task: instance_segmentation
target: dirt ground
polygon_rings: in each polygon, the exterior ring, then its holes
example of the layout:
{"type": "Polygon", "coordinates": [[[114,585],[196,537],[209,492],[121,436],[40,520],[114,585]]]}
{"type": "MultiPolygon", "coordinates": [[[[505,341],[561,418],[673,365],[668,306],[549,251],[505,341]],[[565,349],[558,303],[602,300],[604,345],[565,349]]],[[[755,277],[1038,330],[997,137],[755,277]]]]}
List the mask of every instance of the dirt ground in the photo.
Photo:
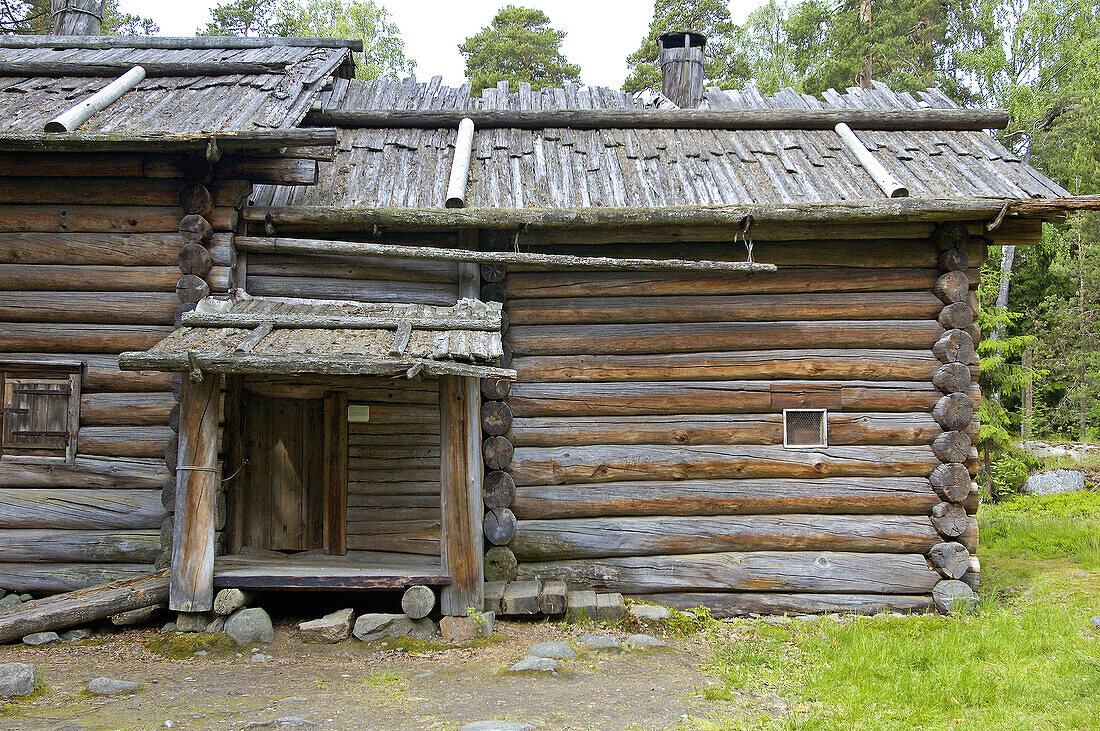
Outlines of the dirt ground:
{"type": "Polygon", "coordinates": [[[376,730],[455,729],[475,720],[519,720],[547,730],[679,729],[690,719],[711,719],[717,708],[703,694],[714,683],[701,667],[711,656],[711,645],[698,637],[666,637],[670,647],[645,651],[578,650],[577,660],[563,661],[557,673],[511,673],[507,667],[521,659],[528,646],[544,640],[572,640],[587,632],[627,637],[627,633],[602,627],[583,628],[548,622],[497,622],[494,638],[478,647],[451,649],[418,645],[402,648],[352,640],[335,646],[302,643],[291,624],[278,623],[275,643],[259,648],[269,661],[251,662],[252,648],[237,648],[223,635],[201,635],[211,642],[204,655],[196,655],[195,635],[164,635],[154,630],[131,630],[100,639],[35,648],[18,645],[0,647],[0,662],[27,662],[37,668],[45,688],[35,696],[5,705],[0,727],[27,730],[312,728],[376,730]],[[87,682],[99,676],[140,682],[139,690],[102,698],[85,692],[87,682]]]}

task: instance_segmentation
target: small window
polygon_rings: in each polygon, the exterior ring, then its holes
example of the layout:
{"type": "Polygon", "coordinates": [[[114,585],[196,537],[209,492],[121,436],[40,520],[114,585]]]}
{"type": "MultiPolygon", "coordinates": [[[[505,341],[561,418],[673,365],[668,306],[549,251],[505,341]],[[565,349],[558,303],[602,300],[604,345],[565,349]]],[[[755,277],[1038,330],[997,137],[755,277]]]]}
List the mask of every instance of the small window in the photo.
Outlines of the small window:
{"type": "Polygon", "coordinates": [[[827,434],[827,409],[784,409],[784,447],[823,447],[828,445],[827,434]]]}
{"type": "Polygon", "coordinates": [[[80,396],[80,363],[0,363],[0,393],[2,397],[0,440],[0,458],[14,456],[57,458],[71,461],[75,456],[80,396]]]}

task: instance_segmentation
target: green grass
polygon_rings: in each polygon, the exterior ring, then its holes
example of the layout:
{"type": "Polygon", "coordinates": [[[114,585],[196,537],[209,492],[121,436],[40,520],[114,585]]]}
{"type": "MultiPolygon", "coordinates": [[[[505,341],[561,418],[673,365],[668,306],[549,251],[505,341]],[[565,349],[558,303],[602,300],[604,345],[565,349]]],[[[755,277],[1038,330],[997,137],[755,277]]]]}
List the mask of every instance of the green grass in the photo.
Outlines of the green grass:
{"type": "MultiPolygon", "coordinates": [[[[774,692],[786,701],[789,710],[776,716],[753,710],[752,704],[736,703],[718,724],[696,723],[699,728],[760,729],[1100,729],[1100,632],[1091,628],[1089,618],[1100,613],[1100,494],[1084,494],[1020,498],[981,510],[982,608],[977,615],[950,618],[931,616],[897,618],[881,615],[840,623],[825,620],[776,626],[749,625],[742,638],[720,643],[709,669],[740,699],[774,692]]],[[[724,693],[709,692],[720,711],[724,693]]]]}

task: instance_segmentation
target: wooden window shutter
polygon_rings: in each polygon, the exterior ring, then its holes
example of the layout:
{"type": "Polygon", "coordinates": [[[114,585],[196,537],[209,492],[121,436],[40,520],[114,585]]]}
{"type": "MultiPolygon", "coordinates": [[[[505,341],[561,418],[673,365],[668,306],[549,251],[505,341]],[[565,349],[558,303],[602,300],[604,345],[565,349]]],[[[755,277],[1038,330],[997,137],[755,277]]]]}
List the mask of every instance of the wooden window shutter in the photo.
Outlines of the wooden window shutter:
{"type": "Polygon", "coordinates": [[[0,439],[3,454],[14,454],[69,457],[73,454],[78,386],[78,376],[35,377],[7,374],[3,381],[3,427],[0,439]]]}

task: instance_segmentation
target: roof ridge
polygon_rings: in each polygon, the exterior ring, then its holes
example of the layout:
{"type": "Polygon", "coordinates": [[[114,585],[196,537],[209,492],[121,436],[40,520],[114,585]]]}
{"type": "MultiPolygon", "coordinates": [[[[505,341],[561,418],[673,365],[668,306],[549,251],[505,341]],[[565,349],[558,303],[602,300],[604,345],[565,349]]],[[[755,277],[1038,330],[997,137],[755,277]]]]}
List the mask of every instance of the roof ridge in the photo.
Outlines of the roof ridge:
{"type": "Polygon", "coordinates": [[[167,37],[157,36],[63,36],[41,35],[0,36],[0,48],[31,48],[86,49],[92,50],[118,48],[131,49],[164,49],[168,50],[201,49],[235,49],[266,48],[280,46],[323,48],[347,48],[357,52],[363,51],[363,41],[359,39],[304,37],[269,37],[263,38],[223,36],[167,37]]]}

